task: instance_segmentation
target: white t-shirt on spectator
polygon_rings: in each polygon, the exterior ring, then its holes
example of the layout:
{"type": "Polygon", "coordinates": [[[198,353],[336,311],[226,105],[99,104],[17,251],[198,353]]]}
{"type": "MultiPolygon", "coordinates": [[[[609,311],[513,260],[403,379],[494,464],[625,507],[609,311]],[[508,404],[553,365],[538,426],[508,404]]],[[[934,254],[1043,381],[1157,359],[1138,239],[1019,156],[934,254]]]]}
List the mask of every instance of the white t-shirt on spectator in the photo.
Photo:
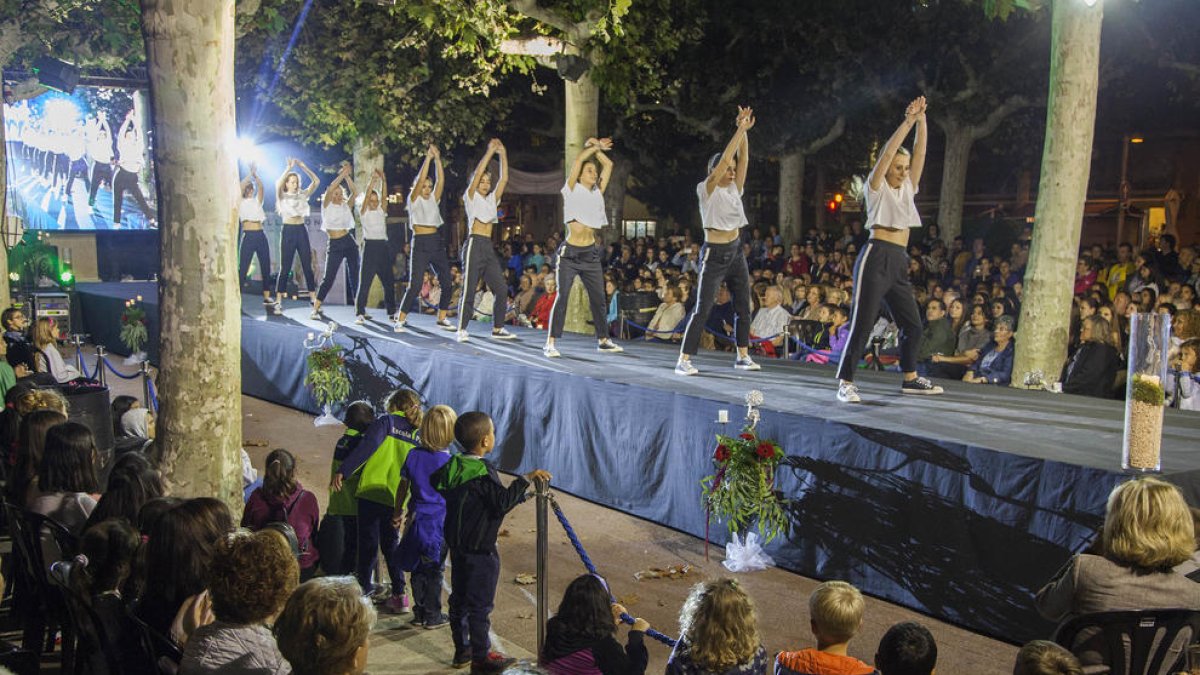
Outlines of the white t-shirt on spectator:
{"type": "Polygon", "coordinates": [[[386,217],[382,209],[372,209],[360,211],[360,222],[362,226],[364,240],[387,240],[386,217]]]}
{"type": "Polygon", "coordinates": [[[864,186],[866,198],[867,218],[868,228],[878,225],[894,229],[909,229],[921,227],[921,220],[915,204],[915,195],[918,191],[907,176],[899,188],[892,188],[885,179],[881,183],[880,190],[872,190],[869,176],[864,186]]]}
{"type": "Polygon", "coordinates": [[[592,189],[585,188],[582,183],[577,181],[573,189],[566,183],[561,190],[563,198],[563,220],[564,224],[574,221],[593,229],[599,229],[608,224],[603,195],[598,186],[592,189]]]}
{"type": "Polygon", "coordinates": [[[239,204],[239,220],[244,221],[262,222],[265,221],[265,213],[261,203],[254,197],[243,198],[239,204]]]}
{"type": "Polygon", "coordinates": [[[352,213],[348,205],[344,204],[331,204],[322,207],[322,221],[321,228],[323,231],[336,230],[348,230],[353,228],[353,220],[352,213]]]}
{"type": "Polygon", "coordinates": [[[742,193],[734,181],[724,187],[716,186],[710,194],[707,190],[706,181],[701,181],[697,186],[697,194],[699,201],[700,212],[703,228],[724,231],[736,230],[748,224],[741,197],[742,193]]]}
{"type": "Polygon", "coordinates": [[[494,192],[490,192],[485,196],[476,191],[472,197],[469,190],[462,195],[469,225],[473,225],[476,220],[485,223],[494,223],[498,222],[497,206],[494,192]]]}
{"type": "Polygon", "coordinates": [[[441,215],[438,202],[432,197],[421,197],[408,200],[407,207],[409,212],[410,224],[417,226],[430,227],[440,227],[444,222],[441,215]]]}
{"type": "Polygon", "coordinates": [[[749,331],[755,336],[761,338],[773,337],[786,331],[792,317],[782,305],[772,307],[762,306],[754,316],[749,331]]]}

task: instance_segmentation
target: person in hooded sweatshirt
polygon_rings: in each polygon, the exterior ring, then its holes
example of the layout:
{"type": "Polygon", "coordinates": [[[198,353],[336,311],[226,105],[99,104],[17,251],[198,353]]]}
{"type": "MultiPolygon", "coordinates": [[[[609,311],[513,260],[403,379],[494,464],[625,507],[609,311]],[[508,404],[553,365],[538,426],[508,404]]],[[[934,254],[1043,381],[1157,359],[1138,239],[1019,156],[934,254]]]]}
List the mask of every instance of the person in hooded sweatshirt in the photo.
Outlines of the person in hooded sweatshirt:
{"type": "Polygon", "coordinates": [[[145,408],[137,407],[128,409],[122,416],[119,425],[121,433],[114,443],[114,455],[119,456],[130,451],[138,451],[145,452],[153,442],[155,435],[155,422],[153,413],[145,408]]]}
{"type": "Polygon", "coordinates": [[[294,456],[285,449],[280,448],[272,451],[267,457],[262,486],[253,492],[246,504],[241,525],[252,530],[259,530],[273,522],[286,522],[294,530],[299,547],[299,561],[301,583],[313,577],[320,557],[314,541],[319,521],[320,511],[316,497],[311,491],[305,490],[295,477],[296,465],[294,456]]]}

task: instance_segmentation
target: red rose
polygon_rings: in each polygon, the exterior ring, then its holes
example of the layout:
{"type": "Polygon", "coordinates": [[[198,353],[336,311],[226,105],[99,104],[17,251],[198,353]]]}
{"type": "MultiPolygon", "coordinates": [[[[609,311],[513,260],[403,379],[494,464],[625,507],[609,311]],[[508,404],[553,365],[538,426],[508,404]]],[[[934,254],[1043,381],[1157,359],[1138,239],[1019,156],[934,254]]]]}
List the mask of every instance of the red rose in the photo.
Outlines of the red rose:
{"type": "Polygon", "coordinates": [[[724,445],[719,445],[716,450],[714,454],[714,459],[719,462],[723,462],[727,461],[730,457],[730,452],[728,448],[724,445]]]}
{"type": "Polygon", "coordinates": [[[740,435],[740,438],[744,440],[754,440],[754,435],[750,433],[744,433],[740,435]]]}

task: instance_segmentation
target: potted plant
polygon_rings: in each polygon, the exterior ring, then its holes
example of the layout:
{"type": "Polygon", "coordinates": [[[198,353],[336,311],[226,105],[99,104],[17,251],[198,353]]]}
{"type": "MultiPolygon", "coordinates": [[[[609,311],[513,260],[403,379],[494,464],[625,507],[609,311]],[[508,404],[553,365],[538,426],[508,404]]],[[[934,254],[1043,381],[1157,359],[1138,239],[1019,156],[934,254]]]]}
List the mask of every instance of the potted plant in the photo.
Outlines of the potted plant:
{"type": "Polygon", "coordinates": [[[346,372],[343,348],[337,344],[312,350],[307,357],[308,372],[305,378],[305,383],[312,391],[314,397],[322,407],[323,413],[313,422],[317,426],[331,425],[341,423],[332,414],[332,405],[343,400],[350,394],[350,382],[346,372]]]}

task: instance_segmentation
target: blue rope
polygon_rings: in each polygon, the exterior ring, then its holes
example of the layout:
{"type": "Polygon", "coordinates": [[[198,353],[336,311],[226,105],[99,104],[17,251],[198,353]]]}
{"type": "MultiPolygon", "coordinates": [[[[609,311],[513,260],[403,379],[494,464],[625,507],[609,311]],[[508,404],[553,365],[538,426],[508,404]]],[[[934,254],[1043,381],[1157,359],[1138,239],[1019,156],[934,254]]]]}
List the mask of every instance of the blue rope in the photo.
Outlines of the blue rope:
{"type": "MultiPolygon", "coordinates": [[[[550,495],[549,500],[556,516],[562,526],[588,572],[593,575],[600,577],[596,567],[590,558],[577,535],[560,507],[554,498],[550,495]]],[[[674,648],[677,641],[651,628],[645,632],[646,635],[667,645],[674,648]]],[[[622,613],[620,619],[627,624],[634,624],[635,618],[627,613],[622,613]]]]}
{"type": "Polygon", "coordinates": [[[86,379],[94,380],[99,376],[98,368],[90,373],[88,372],[86,361],[81,359],[80,361],[81,369],[81,375],[86,379]]]}
{"type": "Polygon", "coordinates": [[[152,411],[157,414],[159,408],[159,404],[153,379],[148,378],[147,383],[151,406],[152,411]]]}
{"type": "Polygon", "coordinates": [[[122,379],[128,380],[132,380],[141,376],[140,372],[132,375],[125,375],[116,369],[106,357],[103,360],[104,365],[108,368],[111,373],[122,379]]]}

